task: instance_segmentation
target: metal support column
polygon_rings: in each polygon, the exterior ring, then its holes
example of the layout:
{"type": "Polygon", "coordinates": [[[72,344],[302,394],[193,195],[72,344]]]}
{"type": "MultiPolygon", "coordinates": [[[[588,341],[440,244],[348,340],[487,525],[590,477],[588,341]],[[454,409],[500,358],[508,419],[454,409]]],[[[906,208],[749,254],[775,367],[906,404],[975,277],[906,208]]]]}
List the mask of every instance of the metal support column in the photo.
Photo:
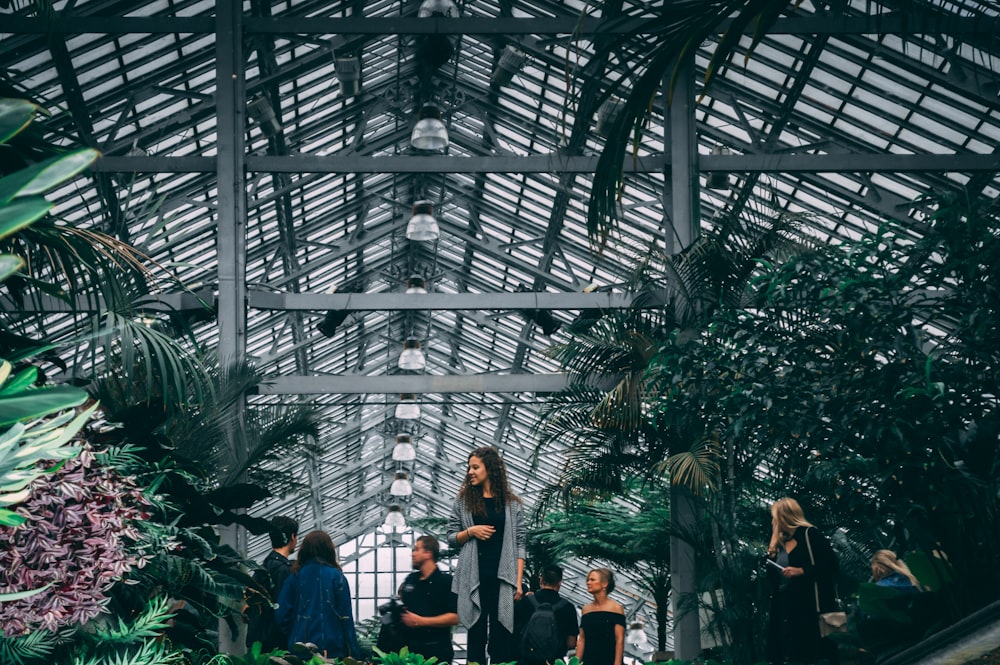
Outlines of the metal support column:
{"type": "MultiPolygon", "coordinates": [[[[242,4],[224,0],[216,0],[216,112],[218,141],[217,168],[217,246],[219,283],[218,306],[219,335],[218,356],[223,365],[244,360],[246,349],[246,282],[245,278],[246,214],[244,158],[245,88],[242,30],[242,4]]],[[[225,621],[220,621],[219,642],[220,651],[233,654],[242,654],[245,650],[240,630],[232,631],[225,621]]],[[[246,551],[246,532],[235,524],[220,529],[221,543],[230,545],[243,555],[246,551]]],[[[230,429],[228,436],[233,460],[246,460],[245,438],[238,430],[230,429]]],[[[242,413],[237,413],[233,423],[243,423],[242,413]]],[[[233,407],[241,412],[245,405],[239,404],[233,407]]]]}
{"type": "MultiPolygon", "coordinates": [[[[669,117],[671,161],[671,182],[673,237],[678,244],[674,249],[679,252],[692,244],[700,231],[700,215],[697,144],[696,137],[694,77],[694,59],[688,56],[680,64],[669,107],[669,117]]],[[[692,660],[700,656],[701,649],[694,547],[684,539],[684,534],[692,533],[696,516],[693,498],[686,488],[672,484],[671,507],[672,534],[670,541],[671,569],[671,593],[675,659],[692,660]]]]}

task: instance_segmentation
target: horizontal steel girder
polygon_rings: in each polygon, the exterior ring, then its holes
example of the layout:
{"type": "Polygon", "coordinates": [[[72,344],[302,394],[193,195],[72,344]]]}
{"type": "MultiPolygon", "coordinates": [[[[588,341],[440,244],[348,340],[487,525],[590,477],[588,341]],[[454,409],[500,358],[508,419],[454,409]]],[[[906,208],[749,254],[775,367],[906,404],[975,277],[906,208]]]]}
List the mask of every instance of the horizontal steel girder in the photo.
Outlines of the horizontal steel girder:
{"type": "Polygon", "coordinates": [[[569,377],[564,374],[512,374],[440,375],[388,375],[376,376],[354,375],[318,376],[285,376],[268,378],[258,388],[258,393],[270,395],[333,394],[393,394],[410,393],[417,394],[440,393],[514,393],[518,392],[547,393],[557,392],[569,386],[569,377]]]}
{"type": "MultiPolygon", "coordinates": [[[[502,156],[478,157],[444,156],[439,155],[371,157],[345,155],[247,156],[245,161],[249,171],[276,173],[594,173],[599,157],[546,154],[522,157],[502,156]]],[[[702,172],[809,173],[860,172],[1000,172],[1000,154],[886,154],[882,153],[794,154],[699,155],[698,170],[702,172]]],[[[104,173],[159,173],[216,172],[215,157],[146,157],[106,156],[98,159],[91,169],[104,173]]],[[[633,159],[626,156],[622,165],[626,172],[637,173],[659,172],[669,167],[669,158],[658,154],[633,159]]]]}
{"type": "MultiPolygon", "coordinates": [[[[509,35],[572,35],[578,38],[596,34],[648,34],[663,29],[663,21],[638,18],[605,19],[576,16],[520,18],[508,17],[462,17],[448,18],[404,16],[355,18],[311,17],[248,17],[243,18],[244,32],[248,34],[304,34],[371,35],[400,34],[509,35]]],[[[812,35],[835,34],[954,34],[994,36],[996,26],[975,16],[948,15],[941,12],[911,12],[905,17],[899,12],[893,15],[846,17],[829,16],[789,17],[778,20],[768,27],[767,34],[797,34],[812,35]]],[[[50,18],[5,16],[3,31],[11,34],[82,33],[106,34],[145,33],[153,34],[182,33],[202,34],[216,32],[214,17],[195,17],[159,16],[137,17],[80,16],[57,14],[50,18]]],[[[748,33],[757,27],[752,23],[743,30],[748,33]]],[[[728,22],[720,22],[720,30],[728,29],[728,22]]]]}
{"type": "Polygon", "coordinates": [[[581,293],[524,292],[520,293],[440,293],[416,294],[394,293],[285,294],[259,291],[253,291],[248,294],[248,306],[261,309],[320,311],[334,310],[365,311],[434,310],[526,310],[533,309],[556,310],[615,309],[629,308],[631,299],[627,294],[601,292],[581,293]]]}

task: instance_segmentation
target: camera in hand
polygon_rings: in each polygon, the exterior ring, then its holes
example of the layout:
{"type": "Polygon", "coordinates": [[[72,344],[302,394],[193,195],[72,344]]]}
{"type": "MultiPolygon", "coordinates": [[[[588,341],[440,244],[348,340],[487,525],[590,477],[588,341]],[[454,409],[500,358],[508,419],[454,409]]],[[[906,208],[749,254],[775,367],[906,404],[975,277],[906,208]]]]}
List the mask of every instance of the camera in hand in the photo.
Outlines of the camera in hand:
{"type": "Polygon", "coordinates": [[[383,626],[395,624],[401,624],[401,615],[405,610],[405,606],[398,596],[392,596],[390,600],[378,607],[380,615],[380,622],[383,626]]]}
{"type": "Polygon", "coordinates": [[[392,596],[390,600],[378,607],[380,615],[380,629],[376,645],[382,652],[398,652],[406,642],[405,634],[406,628],[402,621],[401,616],[406,609],[399,596],[392,596]]]}

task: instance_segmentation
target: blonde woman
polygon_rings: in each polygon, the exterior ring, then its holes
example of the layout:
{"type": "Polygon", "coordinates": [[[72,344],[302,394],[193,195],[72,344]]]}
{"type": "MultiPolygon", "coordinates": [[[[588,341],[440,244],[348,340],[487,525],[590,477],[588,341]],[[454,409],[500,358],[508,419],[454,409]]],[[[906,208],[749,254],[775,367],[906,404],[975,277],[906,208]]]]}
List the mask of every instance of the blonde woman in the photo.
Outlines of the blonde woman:
{"type": "Polygon", "coordinates": [[[621,665],[623,661],[625,626],[625,618],[623,606],[607,597],[615,588],[613,572],[606,568],[599,568],[589,571],[586,583],[587,591],[594,597],[594,601],[583,606],[580,622],[580,633],[577,641],[576,654],[579,660],[589,665],[621,665]]]}
{"type": "Polygon", "coordinates": [[[838,571],[838,562],[828,539],[805,518],[801,507],[796,500],[787,497],[778,500],[771,507],[772,527],[768,552],[770,563],[767,567],[772,587],[772,598],[767,637],[767,658],[774,665],[791,662],[800,663],[814,663],[822,658],[836,660],[836,644],[822,639],[819,631],[818,614],[837,610],[835,584],[838,571]]]}
{"type": "Polygon", "coordinates": [[[897,558],[896,554],[890,550],[883,549],[876,552],[873,556],[871,562],[872,579],[877,585],[894,588],[903,591],[922,591],[922,586],[904,562],[897,558]]]}

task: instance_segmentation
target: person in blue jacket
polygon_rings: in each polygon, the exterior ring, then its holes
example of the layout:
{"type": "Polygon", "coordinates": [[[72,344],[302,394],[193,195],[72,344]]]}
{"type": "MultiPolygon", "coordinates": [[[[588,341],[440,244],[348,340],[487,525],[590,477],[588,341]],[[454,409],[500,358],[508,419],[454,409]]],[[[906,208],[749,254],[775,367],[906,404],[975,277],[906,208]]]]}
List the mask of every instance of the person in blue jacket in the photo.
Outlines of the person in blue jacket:
{"type": "Polygon", "coordinates": [[[276,621],[289,636],[288,650],[296,643],[312,643],[328,658],[358,657],[360,653],[353,617],[352,602],[348,581],[338,564],[335,545],[326,531],[312,531],[302,541],[297,559],[292,568],[292,573],[283,585],[275,614],[276,621]]]}
{"type": "Polygon", "coordinates": [[[916,592],[922,590],[922,586],[910,570],[906,563],[899,559],[893,551],[884,549],[876,552],[873,556],[871,562],[872,579],[876,585],[893,588],[906,592],[916,592]]]}

